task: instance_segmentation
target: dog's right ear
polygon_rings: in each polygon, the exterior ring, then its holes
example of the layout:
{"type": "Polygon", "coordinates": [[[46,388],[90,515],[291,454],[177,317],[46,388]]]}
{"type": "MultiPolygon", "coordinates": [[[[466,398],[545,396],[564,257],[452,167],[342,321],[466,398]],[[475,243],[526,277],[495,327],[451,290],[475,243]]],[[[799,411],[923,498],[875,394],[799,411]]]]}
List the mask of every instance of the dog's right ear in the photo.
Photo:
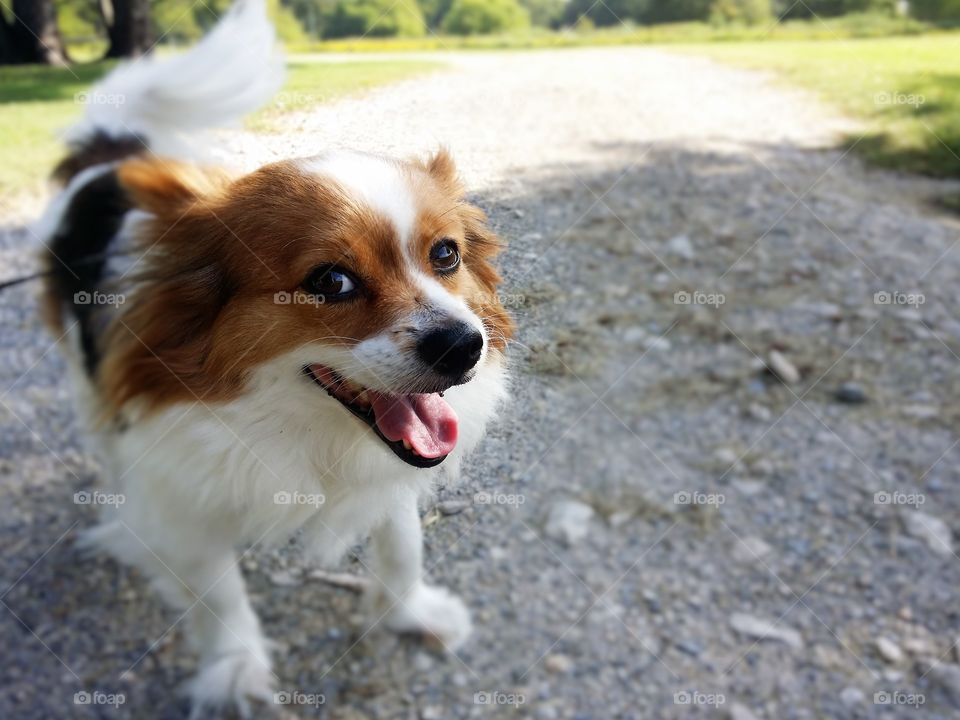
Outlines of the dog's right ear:
{"type": "Polygon", "coordinates": [[[137,158],[122,163],[117,170],[118,180],[131,198],[135,206],[159,217],[174,220],[199,203],[211,202],[229,182],[229,178],[221,172],[162,158],[137,158]]]}

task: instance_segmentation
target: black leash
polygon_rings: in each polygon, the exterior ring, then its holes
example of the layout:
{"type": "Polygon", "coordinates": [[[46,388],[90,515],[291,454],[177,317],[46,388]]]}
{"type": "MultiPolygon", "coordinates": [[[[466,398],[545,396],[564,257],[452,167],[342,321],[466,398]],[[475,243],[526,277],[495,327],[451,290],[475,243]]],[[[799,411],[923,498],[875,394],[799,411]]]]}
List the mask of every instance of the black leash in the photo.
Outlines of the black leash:
{"type": "MultiPolygon", "coordinates": [[[[14,286],[53,275],[62,271],[58,268],[42,271],[0,282],[0,292],[14,286]]],[[[64,267],[71,271],[72,266],[79,266],[98,263],[113,257],[123,256],[129,254],[125,252],[112,252],[110,253],[104,253],[82,257],[72,262],[69,266],[63,263],[64,267]]]]}

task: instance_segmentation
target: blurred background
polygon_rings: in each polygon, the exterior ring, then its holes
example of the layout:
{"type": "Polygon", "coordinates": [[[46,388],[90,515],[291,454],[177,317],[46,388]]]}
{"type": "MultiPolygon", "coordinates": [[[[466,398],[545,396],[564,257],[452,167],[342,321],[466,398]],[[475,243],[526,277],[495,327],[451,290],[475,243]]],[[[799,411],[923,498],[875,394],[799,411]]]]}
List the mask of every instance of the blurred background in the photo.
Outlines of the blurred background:
{"type": "MultiPolygon", "coordinates": [[[[287,53],[288,81],[271,104],[217,138],[219,159],[239,168],[340,147],[408,156],[449,146],[476,201],[505,240],[502,298],[520,327],[511,348],[512,400],[461,479],[423,510],[429,576],[460,594],[474,613],[475,635],[457,656],[443,656],[409,639],[362,634],[357,613],[365,550],[357,547],[338,569],[308,567],[297,544],[245,551],[241,563],[267,634],[279,643],[276,669],[288,701],[263,710],[262,717],[595,719],[622,718],[960,718],[960,560],[957,556],[960,357],[960,1],[935,0],[273,0],[270,8],[287,53]]],[[[60,358],[38,319],[35,285],[0,291],[0,718],[181,718],[188,709],[176,690],[194,668],[177,616],[163,608],[136,572],[73,551],[74,533],[95,521],[88,497],[100,470],[81,445],[60,358]]],[[[116,63],[178,53],[203,35],[230,4],[225,0],[0,0],[0,281],[37,270],[39,242],[30,226],[51,196],[45,180],[63,150],[61,131],[91,103],[124,103],[90,89],[116,63]]]]}

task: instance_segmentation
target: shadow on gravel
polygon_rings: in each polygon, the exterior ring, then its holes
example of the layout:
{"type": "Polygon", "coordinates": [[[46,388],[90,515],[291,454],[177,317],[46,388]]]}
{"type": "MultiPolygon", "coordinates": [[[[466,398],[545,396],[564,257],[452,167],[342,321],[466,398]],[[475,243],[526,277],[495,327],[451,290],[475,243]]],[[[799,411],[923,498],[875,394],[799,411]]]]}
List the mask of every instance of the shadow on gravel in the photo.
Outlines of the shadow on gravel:
{"type": "MultiPolygon", "coordinates": [[[[664,145],[599,147],[601,163],[526,174],[478,199],[511,245],[503,258],[503,299],[518,318],[513,401],[467,471],[464,486],[442,490],[441,499],[468,501],[460,515],[428,514],[427,553],[433,579],[460,592],[475,614],[475,636],[458,658],[445,658],[377,633],[356,643],[354,594],[307,579],[295,547],[260,552],[243,564],[267,632],[282,644],[276,671],[289,688],[328,695],[327,708],[286,708],[296,717],[516,717],[515,707],[484,704],[478,693],[520,694],[531,718],[709,718],[739,702],[760,717],[875,717],[875,692],[921,693],[928,712],[951,713],[957,702],[956,666],[950,657],[960,565],[944,547],[960,514],[954,446],[960,419],[951,398],[960,391],[960,324],[952,317],[960,256],[952,256],[953,230],[889,199],[856,192],[865,175],[854,162],[830,169],[840,155],[779,146],[699,151],[664,145]],[[880,636],[896,644],[899,655],[876,651],[880,636]],[[774,350],[781,379],[765,370],[774,350]]],[[[96,468],[79,448],[60,362],[40,328],[29,288],[17,288],[0,295],[3,447],[0,517],[2,574],[0,717],[107,717],[106,708],[73,704],[76,692],[125,693],[125,702],[108,717],[175,718],[185,709],[171,694],[192,668],[175,615],[161,609],[138,576],[101,559],[81,560],[72,548],[75,530],[93,523],[93,508],[73,503],[74,493],[88,489],[96,468]]],[[[23,234],[4,236],[3,254],[18,257],[29,240],[23,234]]]]}

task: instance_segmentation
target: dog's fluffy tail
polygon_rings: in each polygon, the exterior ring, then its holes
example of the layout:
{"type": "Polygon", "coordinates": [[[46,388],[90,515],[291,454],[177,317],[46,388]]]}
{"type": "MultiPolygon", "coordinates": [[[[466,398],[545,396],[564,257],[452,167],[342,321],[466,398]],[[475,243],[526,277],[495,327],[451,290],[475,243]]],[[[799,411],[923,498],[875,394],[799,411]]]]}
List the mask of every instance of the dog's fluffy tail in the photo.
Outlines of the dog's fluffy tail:
{"type": "Polygon", "coordinates": [[[284,78],[283,59],[277,45],[274,29],[266,14],[265,0],[236,0],[234,6],[202,41],[185,54],[161,60],[147,57],[124,64],[113,71],[86,95],[86,116],[66,134],[73,153],[81,167],[59,167],[56,176],[65,181],[91,163],[82,161],[85,153],[94,161],[110,160],[110,150],[103,145],[118,144],[117,153],[127,155],[137,144],[159,154],[182,155],[187,148],[182,135],[202,129],[228,125],[267,102],[280,86],[284,78]],[[97,146],[107,151],[108,158],[98,157],[97,146]]]}

